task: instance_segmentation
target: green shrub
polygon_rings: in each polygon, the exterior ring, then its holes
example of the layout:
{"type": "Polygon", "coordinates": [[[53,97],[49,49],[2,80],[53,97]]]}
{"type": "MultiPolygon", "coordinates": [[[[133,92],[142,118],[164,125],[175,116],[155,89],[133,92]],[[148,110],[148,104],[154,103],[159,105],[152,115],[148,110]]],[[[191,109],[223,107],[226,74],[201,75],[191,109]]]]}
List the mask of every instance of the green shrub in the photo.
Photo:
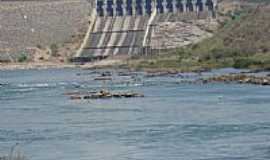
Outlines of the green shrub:
{"type": "Polygon", "coordinates": [[[51,53],[52,56],[57,56],[58,49],[58,45],[54,43],[50,45],[51,53]]]}
{"type": "Polygon", "coordinates": [[[253,65],[262,65],[262,62],[251,58],[237,58],[234,62],[234,63],[233,67],[236,68],[248,68],[253,65]]]}
{"type": "Polygon", "coordinates": [[[178,58],[178,62],[179,60],[180,62],[185,58],[190,55],[190,51],[188,49],[184,48],[179,48],[177,51],[178,58]]]}
{"type": "Polygon", "coordinates": [[[21,53],[18,58],[18,62],[23,63],[21,62],[26,62],[28,59],[28,57],[26,53],[21,53]]]}
{"type": "Polygon", "coordinates": [[[228,58],[233,58],[241,56],[241,51],[237,50],[238,49],[226,48],[215,48],[211,50],[210,53],[213,56],[211,57],[217,60],[226,58],[230,57],[228,58]]]}

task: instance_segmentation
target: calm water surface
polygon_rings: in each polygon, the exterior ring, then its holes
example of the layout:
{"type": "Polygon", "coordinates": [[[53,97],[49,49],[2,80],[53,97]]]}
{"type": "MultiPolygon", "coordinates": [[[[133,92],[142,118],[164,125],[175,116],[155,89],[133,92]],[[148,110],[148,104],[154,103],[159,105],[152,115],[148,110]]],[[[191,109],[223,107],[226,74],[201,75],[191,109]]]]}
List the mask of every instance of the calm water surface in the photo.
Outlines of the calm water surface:
{"type": "MultiPolygon", "coordinates": [[[[182,77],[166,77],[144,78],[141,74],[129,82],[130,77],[115,77],[114,81],[106,83],[93,81],[97,74],[91,70],[69,69],[50,69],[46,70],[34,70],[0,71],[0,120],[0,154],[6,154],[14,144],[18,143],[30,160],[136,160],[270,160],[270,87],[250,85],[228,84],[210,84],[204,85],[179,83],[182,77]],[[94,100],[72,101],[62,93],[77,90],[97,90],[104,87],[116,91],[134,90],[145,94],[146,98],[94,100]]],[[[190,74],[191,78],[196,78],[196,75],[190,74]]]]}

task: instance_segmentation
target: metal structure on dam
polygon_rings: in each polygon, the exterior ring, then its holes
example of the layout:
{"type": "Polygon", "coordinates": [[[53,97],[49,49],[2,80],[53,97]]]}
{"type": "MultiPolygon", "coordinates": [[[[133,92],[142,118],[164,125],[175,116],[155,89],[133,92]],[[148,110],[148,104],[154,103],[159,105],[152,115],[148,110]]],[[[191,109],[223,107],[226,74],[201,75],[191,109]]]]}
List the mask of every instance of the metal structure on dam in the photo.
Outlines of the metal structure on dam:
{"type": "Polygon", "coordinates": [[[89,28],[82,45],[75,56],[79,58],[98,56],[125,55],[132,55],[148,53],[151,49],[150,42],[152,29],[155,24],[166,21],[171,17],[191,17],[191,19],[198,18],[204,18],[215,17],[215,13],[217,4],[217,0],[96,0],[94,3],[91,15],[89,28]],[[204,17],[199,15],[206,15],[204,17]]]}

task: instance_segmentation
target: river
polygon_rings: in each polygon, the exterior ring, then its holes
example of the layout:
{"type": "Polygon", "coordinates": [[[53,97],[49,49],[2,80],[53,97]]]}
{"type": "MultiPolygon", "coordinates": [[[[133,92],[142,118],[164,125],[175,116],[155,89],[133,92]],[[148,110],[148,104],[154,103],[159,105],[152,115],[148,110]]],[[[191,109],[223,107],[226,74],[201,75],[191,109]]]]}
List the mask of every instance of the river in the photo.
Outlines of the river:
{"type": "MultiPolygon", "coordinates": [[[[137,73],[131,78],[127,76],[119,78],[117,71],[113,71],[114,78],[113,82],[103,82],[93,80],[100,73],[92,70],[70,69],[51,69],[37,70],[24,70],[0,71],[0,156],[9,153],[11,147],[17,143],[30,160],[166,160],[270,160],[270,87],[244,84],[225,84],[221,83],[205,84],[194,84],[180,83],[184,76],[166,77],[144,77],[144,73],[137,73]],[[71,100],[63,94],[70,91],[97,90],[103,88],[116,91],[124,91],[131,90],[145,94],[143,98],[85,100],[71,100]]],[[[196,78],[197,75],[190,74],[183,78],[196,78]]]]}

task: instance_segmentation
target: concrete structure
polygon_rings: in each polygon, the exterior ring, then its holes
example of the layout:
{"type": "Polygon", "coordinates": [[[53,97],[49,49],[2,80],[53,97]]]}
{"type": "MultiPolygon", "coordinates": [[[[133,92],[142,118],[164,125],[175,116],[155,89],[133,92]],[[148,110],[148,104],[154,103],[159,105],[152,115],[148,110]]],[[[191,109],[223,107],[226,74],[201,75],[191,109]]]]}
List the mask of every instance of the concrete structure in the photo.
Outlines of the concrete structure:
{"type": "Polygon", "coordinates": [[[154,9],[156,9],[158,14],[159,13],[163,13],[190,12],[201,12],[205,10],[212,11],[214,11],[214,7],[216,6],[216,1],[214,0],[97,0],[95,3],[96,8],[95,8],[98,16],[109,16],[140,15],[151,15],[154,9]]]}
{"type": "Polygon", "coordinates": [[[104,56],[119,55],[129,55],[146,54],[151,51],[151,34],[153,31],[153,27],[160,22],[166,21],[168,17],[186,17],[186,19],[214,18],[215,16],[215,9],[217,5],[217,0],[97,0],[94,5],[95,6],[91,18],[91,23],[87,34],[84,43],[76,55],[78,57],[84,57],[106,55],[104,56]]]}

